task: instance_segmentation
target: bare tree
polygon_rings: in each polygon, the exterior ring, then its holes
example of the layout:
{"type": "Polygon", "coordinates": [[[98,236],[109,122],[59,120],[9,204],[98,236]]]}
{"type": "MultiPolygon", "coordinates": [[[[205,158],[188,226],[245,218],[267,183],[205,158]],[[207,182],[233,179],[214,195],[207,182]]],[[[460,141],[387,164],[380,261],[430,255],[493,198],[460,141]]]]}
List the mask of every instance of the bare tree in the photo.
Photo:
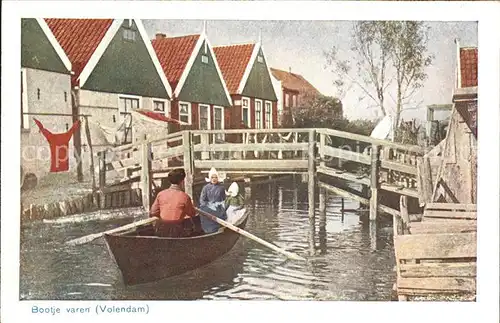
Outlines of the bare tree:
{"type": "Polygon", "coordinates": [[[422,22],[416,22],[410,21],[408,22],[387,22],[391,26],[387,30],[386,38],[393,44],[390,52],[392,65],[395,71],[396,87],[396,97],[395,102],[396,106],[395,117],[395,125],[397,125],[404,105],[408,107],[404,109],[411,109],[412,100],[416,92],[420,89],[427,78],[425,68],[432,63],[432,56],[427,54],[427,29],[422,22]]]}
{"type": "Polygon", "coordinates": [[[339,96],[342,100],[353,86],[357,86],[365,94],[359,101],[369,98],[381,112],[382,116],[387,116],[388,108],[386,101],[387,96],[393,100],[395,106],[394,117],[395,126],[399,123],[400,115],[404,109],[417,108],[411,105],[411,100],[426,79],[425,67],[431,64],[433,57],[427,54],[427,29],[422,22],[370,21],[361,21],[354,23],[351,39],[351,49],[345,54],[352,58],[344,61],[339,58],[339,48],[333,47],[330,52],[326,52],[327,64],[338,77],[334,83],[340,91],[339,96]]]}

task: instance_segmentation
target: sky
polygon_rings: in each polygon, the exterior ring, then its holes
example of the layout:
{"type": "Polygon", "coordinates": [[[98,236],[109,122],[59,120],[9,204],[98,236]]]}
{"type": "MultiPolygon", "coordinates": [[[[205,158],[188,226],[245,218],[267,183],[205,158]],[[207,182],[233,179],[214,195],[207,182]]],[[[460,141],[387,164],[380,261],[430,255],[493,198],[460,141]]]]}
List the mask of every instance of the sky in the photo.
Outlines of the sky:
{"type": "MultiPolygon", "coordinates": [[[[353,21],[255,21],[233,20],[207,20],[207,34],[213,46],[253,42],[258,40],[261,32],[262,42],[268,64],[271,67],[291,71],[302,75],[324,95],[337,96],[338,90],[333,83],[337,77],[327,65],[325,54],[334,46],[339,48],[341,59],[348,59],[353,21]]],[[[454,39],[459,38],[461,46],[478,46],[477,22],[461,22],[427,22],[430,27],[428,49],[430,54],[434,55],[433,64],[426,70],[428,78],[423,87],[416,95],[415,101],[422,102],[417,107],[403,112],[402,118],[406,119],[410,118],[425,119],[426,105],[450,103],[455,79],[456,47],[454,39]]],[[[164,33],[168,36],[178,36],[199,33],[203,30],[203,20],[142,20],[151,39],[158,32],[164,33]]],[[[342,99],[344,107],[344,115],[350,119],[373,119],[380,115],[375,113],[377,109],[368,107],[373,104],[367,100],[359,101],[361,95],[360,89],[352,88],[342,99]]],[[[392,100],[386,100],[387,104],[393,105],[392,100]]]]}

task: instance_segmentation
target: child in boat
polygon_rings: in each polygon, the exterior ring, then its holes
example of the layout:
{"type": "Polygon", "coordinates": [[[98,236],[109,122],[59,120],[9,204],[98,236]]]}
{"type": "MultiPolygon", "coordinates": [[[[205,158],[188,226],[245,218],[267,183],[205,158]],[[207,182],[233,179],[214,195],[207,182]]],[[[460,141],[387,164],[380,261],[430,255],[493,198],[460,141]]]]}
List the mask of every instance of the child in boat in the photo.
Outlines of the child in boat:
{"type": "Polygon", "coordinates": [[[227,221],[233,224],[237,222],[237,221],[243,214],[242,210],[244,206],[244,200],[243,196],[239,192],[239,187],[237,183],[233,182],[226,193],[227,197],[225,200],[225,205],[227,217],[227,221]]]}

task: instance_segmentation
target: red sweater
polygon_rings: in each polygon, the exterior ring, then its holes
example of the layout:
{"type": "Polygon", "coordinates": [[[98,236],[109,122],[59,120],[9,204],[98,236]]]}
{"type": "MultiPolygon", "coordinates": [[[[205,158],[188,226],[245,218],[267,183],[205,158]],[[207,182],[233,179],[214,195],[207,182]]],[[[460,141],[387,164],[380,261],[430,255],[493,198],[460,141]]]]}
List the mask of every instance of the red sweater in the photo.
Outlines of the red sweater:
{"type": "Polygon", "coordinates": [[[172,185],[170,188],[159,192],[150,210],[150,215],[158,217],[164,222],[179,222],[188,217],[193,217],[196,215],[196,211],[193,205],[191,198],[176,185],[172,185]]]}

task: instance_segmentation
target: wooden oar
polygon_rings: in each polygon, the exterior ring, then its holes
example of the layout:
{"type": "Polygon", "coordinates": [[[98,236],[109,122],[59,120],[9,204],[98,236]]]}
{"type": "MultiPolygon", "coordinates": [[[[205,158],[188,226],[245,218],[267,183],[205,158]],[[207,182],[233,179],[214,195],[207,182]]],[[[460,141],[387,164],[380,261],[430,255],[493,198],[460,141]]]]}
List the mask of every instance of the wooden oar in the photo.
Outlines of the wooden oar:
{"type": "Polygon", "coordinates": [[[66,244],[73,245],[78,245],[82,244],[87,243],[103,236],[106,234],[110,234],[134,228],[140,226],[152,223],[158,219],[157,217],[153,217],[151,218],[145,219],[119,227],[113,229],[98,233],[92,234],[82,237],[71,240],[66,242],[66,244]]]}
{"type": "Polygon", "coordinates": [[[262,239],[257,237],[250,233],[231,224],[211,214],[197,208],[196,207],[196,211],[200,214],[218,223],[223,226],[232,230],[244,236],[265,246],[273,250],[286,256],[291,259],[297,260],[301,260],[306,261],[306,259],[298,255],[284,250],[262,239]]]}

